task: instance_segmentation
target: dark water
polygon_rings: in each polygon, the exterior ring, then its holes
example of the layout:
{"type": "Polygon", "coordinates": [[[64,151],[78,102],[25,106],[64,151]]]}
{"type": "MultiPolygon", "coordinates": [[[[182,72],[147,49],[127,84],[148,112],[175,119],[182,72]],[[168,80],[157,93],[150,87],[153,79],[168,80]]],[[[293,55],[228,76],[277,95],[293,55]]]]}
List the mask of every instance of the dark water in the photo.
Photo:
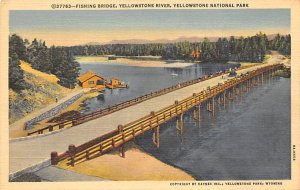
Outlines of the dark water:
{"type": "Polygon", "coordinates": [[[199,180],[243,180],[266,179],[291,179],[291,174],[290,157],[291,153],[290,148],[291,129],[290,104],[290,79],[277,78],[272,81],[256,88],[235,103],[230,102],[224,111],[223,106],[218,107],[214,118],[202,109],[202,113],[201,128],[197,127],[191,117],[191,112],[186,114],[184,120],[185,123],[183,136],[178,135],[175,125],[175,121],[171,121],[161,126],[160,143],[160,148],[158,149],[152,144],[151,133],[144,134],[137,139],[137,143],[146,151],[163,161],[186,171],[199,180]]]}
{"type": "Polygon", "coordinates": [[[188,67],[182,68],[150,68],[136,67],[128,66],[120,64],[96,64],[90,63],[92,64],[81,64],[81,74],[85,73],[86,71],[90,70],[104,77],[109,80],[113,77],[116,77],[122,81],[126,82],[130,86],[129,89],[115,89],[111,90],[107,89],[104,94],[86,101],[85,102],[83,113],[89,113],[114,104],[141,96],[151,92],[159,90],[176,84],[182,82],[200,77],[204,75],[237,66],[236,64],[196,64],[188,67]],[[179,76],[171,76],[172,72],[179,76]]]}

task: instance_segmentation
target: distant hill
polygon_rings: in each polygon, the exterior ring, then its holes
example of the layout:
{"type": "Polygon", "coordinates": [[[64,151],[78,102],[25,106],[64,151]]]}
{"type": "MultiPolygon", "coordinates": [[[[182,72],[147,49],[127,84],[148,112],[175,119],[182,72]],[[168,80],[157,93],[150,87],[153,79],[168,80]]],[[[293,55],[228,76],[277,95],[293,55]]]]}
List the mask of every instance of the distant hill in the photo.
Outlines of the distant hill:
{"type": "MultiPolygon", "coordinates": [[[[94,42],[90,42],[82,45],[95,45],[114,44],[139,44],[158,43],[171,43],[187,41],[192,42],[201,42],[203,41],[205,37],[200,37],[194,36],[190,37],[182,36],[172,40],[168,39],[158,39],[154,40],[138,39],[133,39],[117,40],[113,40],[109,42],[105,43],[94,42]]],[[[213,42],[217,41],[219,37],[206,37],[212,42],[213,42]]],[[[270,34],[268,35],[267,35],[269,39],[273,39],[277,34],[270,34]]],[[[239,38],[239,36],[235,36],[235,38],[239,38]]],[[[230,36],[226,37],[229,38],[229,37],[230,36]]]]}

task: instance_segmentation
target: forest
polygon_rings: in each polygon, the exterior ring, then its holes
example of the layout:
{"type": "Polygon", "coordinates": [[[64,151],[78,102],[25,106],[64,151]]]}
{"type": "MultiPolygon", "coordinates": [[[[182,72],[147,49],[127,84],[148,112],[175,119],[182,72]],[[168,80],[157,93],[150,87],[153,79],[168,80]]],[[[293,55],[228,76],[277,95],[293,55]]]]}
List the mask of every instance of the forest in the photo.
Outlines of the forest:
{"type": "Polygon", "coordinates": [[[27,39],[23,40],[19,35],[14,34],[9,37],[9,88],[18,91],[26,88],[26,83],[25,83],[22,69],[20,67],[20,60],[28,62],[33,68],[43,72],[56,75],[59,79],[59,84],[69,88],[73,88],[77,82],[77,78],[79,75],[80,66],[78,62],[75,61],[75,58],[72,53],[68,48],[64,47],[59,47],[51,46],[49,49],[46,45],[45,41],[34,39],[30,44],[27,39]]]}
{"type": "Polygon", "coordinates": [[[229,61],[244,62],[262,62],[266,53],[270,50],[276,50],[285,55],[291,55],[291,36],[278,34],[270,40],[267,35],[261,32],[253,36],[245,37],[238,37],[220,38],[216,41],[209,41],[208,37],[201,42],[190,42],[186,41],[173,43],[123,44],[87,45],[65,47],[47,46],[45,41],[35,39],[31,42],[15,34],[9,36],[9,88],[17,91],[26,88],[22,68],[21,70],[19,60],[23,60],[29,63],[33,68],[43,72],[56,75],[59,79],[59,83],[64,87],[72,88],[76,85],[79,74],[80,66],[76,61],[74,56],[94,56],[105,55],[128,56],[160,56],[165,60],[183,60],[193,62],[199,61],[204,62],[218,62],[225,63],[229,61]]]}
{"type": "Polygon", "coordinates": [[[291,47],[291,35],[283,35],[277,34],[273,39],[269,40],[266,34],[260,33],[250,37],[241,37],[237,38],[233,36],[229,37],[229,39],[225,38],[220,38],[215,42],[211,42],[207,37],[201,42],[190,42],[186,41],[182,42],[164,44],[160,43],[138,44],[114,44],[96,45],[74,46],[68,48],[76,55],[85,56],[107,55],[128,56],[160,56],[164,59],[210,62],[225,62],[229,61],[248,62],[262,62],[264,57],[268,50],[277,50],[286,55],[290,55],[291,47]]]}

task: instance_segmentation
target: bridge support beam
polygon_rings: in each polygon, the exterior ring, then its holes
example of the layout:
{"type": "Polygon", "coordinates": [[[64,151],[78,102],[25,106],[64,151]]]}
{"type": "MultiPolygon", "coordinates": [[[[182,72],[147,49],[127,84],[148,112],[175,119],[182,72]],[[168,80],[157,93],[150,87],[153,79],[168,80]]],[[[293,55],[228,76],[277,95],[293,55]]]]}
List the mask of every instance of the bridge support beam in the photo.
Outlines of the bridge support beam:
{"type": "Polygon", "coordinates": [[[239,94],[241,99],[242,99],[243,93],[243,83],[240,83],[239,86],[239,94]]]}
{"type": "Polygon", "coordinates": [[[155,144],[158,149],[160,145],[160,126],[157,126],[154,130],[152,138],[152,140],[154,144],[154,146],[155,144]]]}
{"type": "Polygon", "coordinates": [[[182,135],[184,130],[184,125],[183,127],[184,123],[184,120],[183,122],[184,116],[183,118],[183,113],[181,113],[179,117],[177,117],[176,125],[176,129],[178,130],[180,135],[182,135]]]}
{"type": "Polygon", "coordinates": [[[235,100],[236,92],[236,88],[235,85],[232,89],[232,99],[234,103],[235,100]]]}
{"type": "Polygon", "coordinates": [[[226,107],[226,89],[223,93],[223,104],[225,110],[226,107]]]}
{"type": "Polygon", "coordinates": [[[215,96],[213,96],[212,99],[212,116],[216,115],[215,114],[215,96]]]}
{"type": "Polygon", "coordinates": [[[207,107],[207,111],[210,111],[210,99],[208,99],[206,103],[207,107]]]}
{"type": "Polygon", "coordinates": [[[123,143],[123,145],[119,147],[119,155],[123,158],[125,158],[125,146],[123,143]]]}
{"type": "Polygon", "coordinates": [[[198,127],[200,128],[201,114],[201,104],[199,104],[198,107],[198,127]]]}

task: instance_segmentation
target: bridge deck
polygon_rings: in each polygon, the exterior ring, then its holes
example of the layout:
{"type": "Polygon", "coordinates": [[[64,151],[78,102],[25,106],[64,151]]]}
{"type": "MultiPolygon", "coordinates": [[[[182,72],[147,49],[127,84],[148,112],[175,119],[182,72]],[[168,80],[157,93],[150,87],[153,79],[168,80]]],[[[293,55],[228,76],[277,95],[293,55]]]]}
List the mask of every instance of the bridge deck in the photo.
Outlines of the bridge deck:
{"type": "MultiPolygon", "coordinates": [[[[190,96],[194,93],[200,92],[210,86],[216,85],[220,82],[227,80],[227,76],[223,78],[219,76],[175,91],[143,102],[118,111],[94,120],[84,123],[72,128],[51,135],[28,139],[21,141],[14,141],[9,143],[10,158],[9,161],[10,166],[9,169],[10,174],[11,174],[37,164],[50,158],[50,152],[55,151],[59,152],[64,152],[67,148],[69,144],[79,145],[104,134],[116,129],[119,124],[126,124],[138,119],[150,113],[150,111],[157,111],[174,103],[175,100],[182,100],[190,96]]],[[[238,74],[245,73],[270,64],[279,63],[283,61],[274,56],[268,61],[268,64],[261,65],[241,70],[238,71],[238,74]]]]}

